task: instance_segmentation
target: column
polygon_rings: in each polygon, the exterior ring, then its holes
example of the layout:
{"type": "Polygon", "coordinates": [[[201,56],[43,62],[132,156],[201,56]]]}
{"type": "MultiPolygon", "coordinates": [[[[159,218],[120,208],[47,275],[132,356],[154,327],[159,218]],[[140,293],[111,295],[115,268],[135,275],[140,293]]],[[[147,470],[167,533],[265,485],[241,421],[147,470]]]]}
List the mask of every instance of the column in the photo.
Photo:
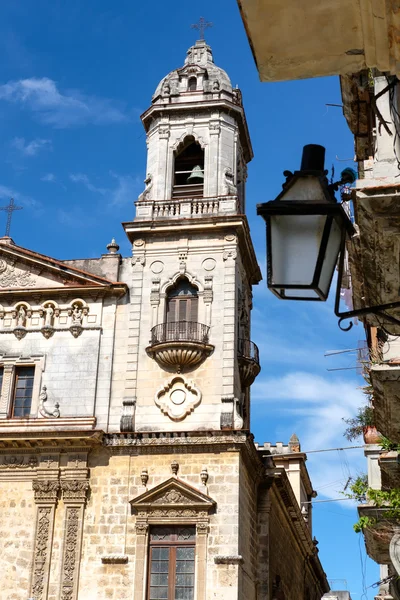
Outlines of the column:
{"type": "Polygon", "coordinates": [[[60,600],[77,600],[79,581],[79,574],[85,505],[89,488],[89,481],[86,479],[63,479],[61,485],[65,509],[64,528],[64,534],[61,575],[60,600]]]}
{"type": "Polygon", "coordinates": [[[37,600],[46,600],[48,595],[49,576],[51,559],[53,535],[55,513],[60,485],[59,480],[35,480],[32,482],[37,510],[36,515],[35,538],[30,596],[37,600]]]}
{"type": "Polygon", "coordinates": [[[141,521],[137,520],[136,525],[136,543],[135,566],[133,600],[143,600],[146,581],[146,562],[148,546],[148,525],[146,521],[141,521]]]}

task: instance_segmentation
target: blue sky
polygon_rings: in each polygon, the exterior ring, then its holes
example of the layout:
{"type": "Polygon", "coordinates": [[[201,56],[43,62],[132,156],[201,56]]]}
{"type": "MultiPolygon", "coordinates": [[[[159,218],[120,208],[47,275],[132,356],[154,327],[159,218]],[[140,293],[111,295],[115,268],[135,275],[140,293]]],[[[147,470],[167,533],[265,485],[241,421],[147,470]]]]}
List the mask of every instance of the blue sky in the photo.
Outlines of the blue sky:
{"type": "MultiPolygon", "coordinates": [[[[159,80],[169,71],[182,65],[187,48],[197,39],[190,25],[202,15],[215,24],[205,37],[210,44],[217,64],[228,71],[234,85],[238,84],[242,91],[255,157],[249,167],[247,210],[260,266],[265,264],[265,237],[263,220],[255,216],[255,204],[275,198],[283,181],[282,170],[299,168],[302,145],[315,142],[327,146],[327,169],[334,165],[337,175],[344,166],[352,166],[353,142],[340,108],[326,107],[326,103],[341,103],[338,78],[330,78],[261,85],[235,1],[169,2],[155,0],[150,4],[121,0],[37,0],[33,2],[14,0],[0,6],[0,141],[3,160],[0,165],[0,204],[5,205],[11,194],[24,209],[14,215],[11,233],[17,244],[59,258],[99,257],[112,237],[116,238],[124,255],[131,253],[119,222],[130,220],[134,214],[133,202],[144,186],[146,153],[145,137],[139,116],[148,106],[159,80]]],[[[347,334],[338,329],[331,300],[321,305],[277,301],[268,291],[264,280],[254,292],[253,337],[261,350],[262,372],[253,387],[253,430],[257,441],[286,442],[295,430],[305,451],[349,445],[343,437],[342,417],[350,416],[363,401],[358,387],[363,383],[354,370],[328,372],[326,368],[355,367],[355,353],[324,358],[324,351],[355,348],[364,335],[360,324],[347,334]]],[[[361,564],[365,556],[364,543],[351,529],[357,513],[349,501],[314,504],[314,532],[319,541],[321,561],[334,587],[350,589],[353,600],[374,598],[371,588],[364,597],[361,564]]],[[[361,450],[309,454],[308,466],[320,499],[337,499],[348,477],[366,469],[361,450]]],[[[375,563],[367,559],[366,586],[380,579],[375,563]]],[[[0,231],[5,225],[5,215],[0,216],[0,231]]]]}

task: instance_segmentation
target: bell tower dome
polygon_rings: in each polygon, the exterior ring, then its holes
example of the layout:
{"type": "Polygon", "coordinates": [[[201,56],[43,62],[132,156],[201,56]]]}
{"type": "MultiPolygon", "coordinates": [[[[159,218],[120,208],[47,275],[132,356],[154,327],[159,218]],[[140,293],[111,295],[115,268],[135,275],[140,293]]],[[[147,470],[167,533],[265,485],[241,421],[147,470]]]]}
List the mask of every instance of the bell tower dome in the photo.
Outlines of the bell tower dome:
{"type": "Polygon", "coordinates": [[[253,156],[240,91],[233,88],[226,72],[214,64],[211,48],[201,39],[189,49],[183,66],[169,73],[158,85],[149,108],[142,116],[148,147],[146,186],[136,202],[136,218],[124,226],[133,250],[129,315],[127,335],[128,376],[124,384],[124,412],[120,430],[145,432],[236,429],[249,428],[249,389],[260,369],[257,348],[250,340],[251,289],[261,278],[250,236],[245,211],[246,164],[253,156]]]}
{"type": "MultiPolygon", "coordinates": [[[[210,198],[236,196],[238,201],[237,210],[244,213],[244,192],[246,176],[246,163],[252,159],[252,149],[239,90],[233,88],[226,72],[214,64],[211,48],[201,39],[189,49],[183,66],[171,72],[158,84],[150,108],[141,116],[147,134],[148,154],[146,188],[144,195],[146,200],[170,200],[199,197],[210,198]]],[[[233,203],[225,203],[227,209],[233,203]]]]}

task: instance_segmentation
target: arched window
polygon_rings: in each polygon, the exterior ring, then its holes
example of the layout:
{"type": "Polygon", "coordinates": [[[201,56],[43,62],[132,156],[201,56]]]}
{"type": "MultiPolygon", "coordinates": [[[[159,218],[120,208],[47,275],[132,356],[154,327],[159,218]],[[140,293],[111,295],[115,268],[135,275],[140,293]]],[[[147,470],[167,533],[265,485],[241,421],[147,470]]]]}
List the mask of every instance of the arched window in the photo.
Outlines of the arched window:
{"type": "Polygon", "coordinates": [[[169,290],[167,294],[166,311],[166,319],[167,323],[187,321],[188,322],[197,322],[198,318],[198,290],[185,278],[181,278],[174,287],[169,290]]]}
{"type": "Polygon", "coordinates": [[[195,77],[190,77],[188,81],[188,91],[196,91],[197,89],[197,78],[195,77]]]}
{"type": "Polygon", "coordinates": [[[199,197],[203,196],[204,182],[204,151],[193,136],[187,136],[177,150],[175,154],[174,181],[173,189],[172,198],[199,197]]]}

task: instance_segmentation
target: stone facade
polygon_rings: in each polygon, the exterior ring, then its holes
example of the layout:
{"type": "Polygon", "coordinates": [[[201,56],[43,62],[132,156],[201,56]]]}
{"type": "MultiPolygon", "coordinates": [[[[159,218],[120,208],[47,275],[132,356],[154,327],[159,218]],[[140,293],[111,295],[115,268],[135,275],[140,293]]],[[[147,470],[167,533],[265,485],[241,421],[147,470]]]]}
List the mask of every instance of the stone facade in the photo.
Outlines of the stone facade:
{"type": "Polygon", "coordinates": [[[0,558],[4,575],[0,580],[0,595],[6,600],[143,600],[148,597],[151,537],[156,527],[189,527],[194,533],[194,588],[186,597],[198,600],[265,600],[318,599],[329,589],[312,538],[309,504],[312,490],[297,437],[287,446],[255,445],[249,430],[250,387],[260,369],[258,350],[249,337],[252,288],[261,278],[244,213],[246,164],[253,156],[239,89],[233,90],[227,74],[214,65],[210,48],[202,40],[189,49],[185,65],[164,78],[157,88],[150,108],[142,117],[149,143],[146,185],[136,204],[136,219],[123,225],[132,246],[132,257],[122,259],[114,239],[99,259],[58,261],[22,248],[8,238],[0,238],[0,366],[3,379],[0,400],[0,558]],[[26,376],[30,383],[18,383],[26,376]]]}

